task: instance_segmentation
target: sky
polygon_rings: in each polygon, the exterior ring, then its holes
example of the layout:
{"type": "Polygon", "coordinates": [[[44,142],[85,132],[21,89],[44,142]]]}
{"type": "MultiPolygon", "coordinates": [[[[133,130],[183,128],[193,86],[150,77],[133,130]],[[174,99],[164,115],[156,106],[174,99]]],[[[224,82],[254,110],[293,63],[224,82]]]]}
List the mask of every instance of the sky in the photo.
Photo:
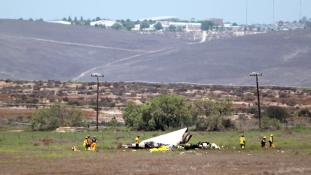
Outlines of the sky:
{"type": "Polygon", "coordinates": [[[85,19],[93,19],[97,17],[114,20],[121,19],[129,19],[135,21],[139,19],[163,16],[176,16],[182,20],[189,20],[193,18],[196,20],[202,20],[206,18],[222,18],[224,22],[235,22],[239,24],[272,23],[278,21],[291,21],[298,20],[304,16],[311,19],[311,0],[26,0],[1,0],[0,7],[0,19],[16,19],[20,18],[27,19],[31,18],[35,20],[41,18],[45,21],[54,20],[60,20],[64,17],[68,18],[70,16],[73,20],[76,16],[79,20],[81,16],[85,19]]]}

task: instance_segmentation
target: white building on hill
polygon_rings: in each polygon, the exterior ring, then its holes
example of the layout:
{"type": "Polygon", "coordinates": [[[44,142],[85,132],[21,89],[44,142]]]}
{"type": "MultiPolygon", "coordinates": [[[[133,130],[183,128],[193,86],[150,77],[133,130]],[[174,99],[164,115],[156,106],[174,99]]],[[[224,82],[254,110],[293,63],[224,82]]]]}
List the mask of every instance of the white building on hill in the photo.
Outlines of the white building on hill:
{"type": "Polygon", "coordinates": [[[150,21],[148,20],[157,21],[177,21],[179,20],[178,16],[158,16],[160,17],[145,18],[139,19],[139,21],[143,21],[145,20],[150,21]]]}
{"type": "Polygon", "coordinates": [[[90,23],[91,26],[96,26],[96,25],[100,26],[100,25],[104,26],[105,24],[106,28],[110,28],[111,28],[111,26],[115,24],[116,23],[118,23],[116,21],[106,20],[101,20],[99,21],[95,21],[90,23]]]}
{"type": "Polygon", "coordinates": [[[67,25],[71,25],[71,22],[65,21],[48,21],[46,22],[52,23],[63,24],[67,25]]]}

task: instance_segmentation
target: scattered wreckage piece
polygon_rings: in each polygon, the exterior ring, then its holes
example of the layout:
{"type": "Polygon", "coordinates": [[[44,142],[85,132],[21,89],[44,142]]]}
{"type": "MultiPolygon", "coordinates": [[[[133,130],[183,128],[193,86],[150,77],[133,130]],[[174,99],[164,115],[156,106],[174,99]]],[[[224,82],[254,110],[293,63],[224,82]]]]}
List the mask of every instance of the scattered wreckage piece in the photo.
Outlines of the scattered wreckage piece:
{"type": "Polygon", "coordinates": [[[152,148],[150,149],[150,153],[154,152],[165,151],[170,150],[168,146],[164,146],[163,144],[163,146],[156,148],[152,148]]]}
{"type": "Polygon", "coordinates": [[[199,142],[196,144],[186,143],[188,144],[183,145],[185,150],[196,149],[220,149],[220,147],[214,143],[204,142],[199,142]]]}

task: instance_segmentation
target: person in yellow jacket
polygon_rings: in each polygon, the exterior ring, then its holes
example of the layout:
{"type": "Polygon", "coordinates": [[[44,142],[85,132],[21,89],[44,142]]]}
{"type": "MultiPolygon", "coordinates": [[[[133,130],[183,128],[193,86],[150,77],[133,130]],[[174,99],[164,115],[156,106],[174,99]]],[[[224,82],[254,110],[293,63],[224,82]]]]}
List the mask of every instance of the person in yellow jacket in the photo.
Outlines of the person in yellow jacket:
{"type": "Polygon", "coordinates": [[[269,140],[269,145],[270,143],[269,147],[271,148],[275,148],[275,147],[273,143],[273,134],[271,134],[269,140]]]}
{"type": "Polygon", "coordinates": [[[140,139],[139,140],[140,136],[141,135],[137,135],[136,139],[135,137],[136,149],[140,148],[139,147],[140,139]]]}
{"type": "Polygon", "coordinates": [[[92,141],[91,146],[91,150],[95,150],[94,151],[96,150],[97,140],[95,136],[94,136],[91,141],[92,141]]]}
{"type": "Polygon", "coordinates": [[[242,149],[245,148],[245,138],[243,134],[240,138],[240,145],[242,149]]]}
{"type": "Polygon", "coordinates": [[[264,149],[266,148],[266,144],[265,146],[266,142],[266,136],[264,136],[261,142],[261,148],[264,149]]]}
{"type": "Polygon", "coordinates": [[[84,142],[83,140],[83,145],[85,148],[85,150],[88,150],[89,146],[89,141],[88,137],[85,137],[84,142]]]}

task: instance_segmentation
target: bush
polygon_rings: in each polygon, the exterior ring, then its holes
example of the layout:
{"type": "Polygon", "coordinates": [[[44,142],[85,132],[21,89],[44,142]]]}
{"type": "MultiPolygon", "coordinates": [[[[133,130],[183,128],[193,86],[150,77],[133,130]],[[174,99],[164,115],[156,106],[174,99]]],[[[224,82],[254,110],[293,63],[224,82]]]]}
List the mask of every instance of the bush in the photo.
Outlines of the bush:
{"type": "Polygon", "coordinates": [[[290,115],[286,108],[284,108],[277,106],[270,106],[266,109],[265,114],[266,116],[272,118],[276,118],[276,119],[285,121],[286,118],[290,116],[290,115]]]}
{"type": "Polygon", "coordinates": [[[83,118],[82,109],[75,106],[71,106],[61,105],[60,103],[56,103],[54,104],[48,108],[44,108],[35,110],[31,117],[31,126],[32,130],[37,131],[53,130],[61,126],[68,126],[73,127],[86,126],[86,123],[87,124],[83,118]]]}
{"type": "Polygon", "coordinates": [[[279,120],[275,118],[263,117],[261,121],[261,125],[262,129],[266,129],[277,130],[282,129],[283,126],[282,125],[279,120]]]}

